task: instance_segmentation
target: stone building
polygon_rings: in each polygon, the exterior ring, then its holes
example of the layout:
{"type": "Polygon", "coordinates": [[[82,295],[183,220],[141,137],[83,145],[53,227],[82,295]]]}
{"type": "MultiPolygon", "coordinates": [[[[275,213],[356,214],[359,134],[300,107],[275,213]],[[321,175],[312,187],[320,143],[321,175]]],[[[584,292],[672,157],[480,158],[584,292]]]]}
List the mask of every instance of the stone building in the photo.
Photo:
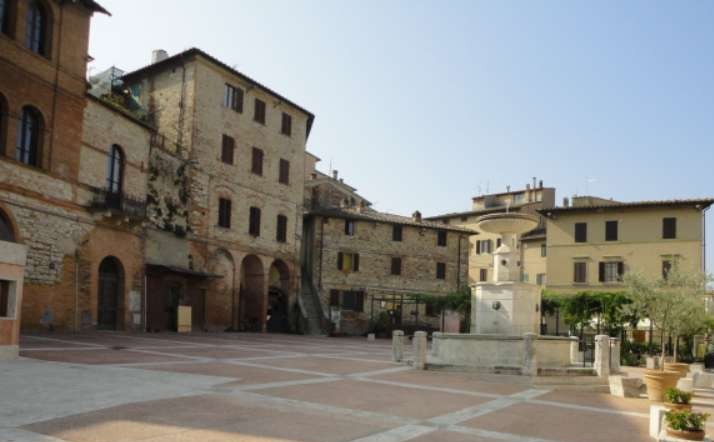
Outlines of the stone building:
{"type": "Polygon", "coordinates": [[[304,222],[303,283],[303,302],[307,304],[315,300],[316,308],[307,310],[332,322],[334,331],[350,334],[361,334],[370,330],[370,321],[376,321],[381,311],[390,314],[390,322],[395,325],[431,326],[436,329],[441,327],[439,315],[426,304],[411,304],[411,297],[416,294],[446,295],[467,285],[468,257],[468,237],[474,231],[422,219],[418,210],[411,218],[376,211],[336,174],[330,176],[314,171],[305,182],[310,194],[304,222]]]}
{"type": "Polygon", "coordinates": [[[302,229],[302,205],[304,188],[305,146],[315,116],[288,99],[196,48],[169,57],[162,51],[155,51],[152,64],[123,76],[124,87],[147,112],[161,137],[163,148],[185,163],[177,184],[181,191],[169,210],[153,211],[159,217],[172,215],[172,220],[157,221],[173,230],[174,237],[163,234],[148,239],[148,250],[172,250],[170,256],[165,253],[147,254],[148,276],[148,320],[152,329],[170,328],[162,312],[183,301],[206,313],[204,329],[287,330],[298,316],[299,254],[302,229]]]}

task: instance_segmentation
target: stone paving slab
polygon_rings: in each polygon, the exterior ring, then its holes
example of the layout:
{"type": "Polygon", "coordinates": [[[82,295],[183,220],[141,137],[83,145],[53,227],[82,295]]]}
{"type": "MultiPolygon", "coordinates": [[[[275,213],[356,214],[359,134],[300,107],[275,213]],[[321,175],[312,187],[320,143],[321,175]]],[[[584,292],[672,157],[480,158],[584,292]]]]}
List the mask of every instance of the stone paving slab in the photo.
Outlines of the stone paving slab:
{"type": "Polygon", "coordinates": [[[175,361],[188,360],[179,356],[174,356],[154,354],[136,351],[130,349],[116,350],[107,350],[90,351],[78,350],[52,351],[27,351],[21,350],[19,355],[47,361],[79,363],[80,364],[115,364],[138,363],[166,362],[175,361]]]}
{"type": "Polygon", "coordinates": [[[415,370],[402,372],[385,374],[371,377],[374,379],[402,383],[407,383],[444,388],[455,389],[463,391],[478,392],[492,394],[509,395],[523,391],[529,388],[524,379],[521,384],[490,382],[485,379],[493,379],[493,376],[476,373],[467,373],[436,371],[420,371],[415,370]]]}
{"type": "Polygon", "coordinates": [[[296,373],[283,371],[269,370],[262,368],[217,362],[198,363],[182,364],[150,365],[142,366],[144,370],[214,376],[225,378],[231,378],[230,385],[259,384],[284,381],[295,381],[309,379],[313,377],[307,374],[296,373]]]}
{"type": "Polygon", "coordinates": [[[328,358],[316,356],[309,356],[305,357],[293,358],[273,359],[269,361],[270,366],[275,367],[290,368],[323,373],[338,374],[351,374],[378,370],[397,366],[399,365],[389,362],[371,362],[361,361],[357,359],[344,359],[328,358]]]}

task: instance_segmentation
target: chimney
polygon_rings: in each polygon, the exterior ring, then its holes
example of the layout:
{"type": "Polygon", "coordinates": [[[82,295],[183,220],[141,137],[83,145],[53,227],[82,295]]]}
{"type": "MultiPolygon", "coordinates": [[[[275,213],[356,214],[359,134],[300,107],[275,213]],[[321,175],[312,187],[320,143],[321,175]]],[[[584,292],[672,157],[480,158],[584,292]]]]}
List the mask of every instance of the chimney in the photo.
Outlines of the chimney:
{"type": "Polygon", "coordinates": [[[541,188],[542,190],[543,186],[543,180],[539,180],[539,188],[541,188]]]}
{"type": "Polygon", "coordinates": [[[333,179],[337,180],[338,178],[338,170],[333,170],[333,179]]]}
{"type": "Polygon", "coordinates": [[[151,63],[153,64],[156,63],[160,62],[168,58],[168,54],[165,50],[161,49],[157,49],[152,51],[151,63]]]}
{"type": "Polygon", "coordinates": [[[506,186],[507,192],[510,192],[511,186],[509,185],[506,186]]]}
{"type": "Polygon", "coordinates": [[[412,215],[412,217],[413,221],[418,222],[422,222],[422,216],[421,212],[417,210],[412,215]]]}
{"type": "Polygon", "coordinates": [[[569,207],[569,199],[568,197],[564,197],[563,200],[563,207],[569,207]]]}
{"type": "Polygon", "coordinates": [[[536,176],[532,177],[532,186],[534,190],[536,187],[536,177],[534,177],[536,176]]]}

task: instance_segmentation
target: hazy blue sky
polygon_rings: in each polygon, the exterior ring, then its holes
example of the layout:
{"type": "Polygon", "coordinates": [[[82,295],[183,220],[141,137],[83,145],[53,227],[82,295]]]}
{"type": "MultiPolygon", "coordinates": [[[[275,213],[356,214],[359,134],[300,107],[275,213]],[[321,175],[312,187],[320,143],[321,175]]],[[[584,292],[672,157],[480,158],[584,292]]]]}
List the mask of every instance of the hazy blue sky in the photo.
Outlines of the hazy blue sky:
{"type": "MultiPolygon", "coordinates": [[[[95,73],[112,65],[131,70],[149,63],[151,49],[164,48],[171,54],[196,45],[317,114],[308,149],[323,159],[323,171],[331,164],[381,210],[407,214],[418,208],[426,215],[470,209],[470,198],[481,190],[502,191],[508,185],[520,188],[534,176],[557,188],[557,198],[587,193],[624,200],[714,196],[714,1],[457,1],[371,1],[99,0],[114,16],[95,16],[89,53],[97,59],[91,66],[95,73]]],[[[710,238],[714,238],[714,211],[709,211],[707,224],[710,238]]],[[[714,256],[709,246],[709,270],[714,256]]]]}

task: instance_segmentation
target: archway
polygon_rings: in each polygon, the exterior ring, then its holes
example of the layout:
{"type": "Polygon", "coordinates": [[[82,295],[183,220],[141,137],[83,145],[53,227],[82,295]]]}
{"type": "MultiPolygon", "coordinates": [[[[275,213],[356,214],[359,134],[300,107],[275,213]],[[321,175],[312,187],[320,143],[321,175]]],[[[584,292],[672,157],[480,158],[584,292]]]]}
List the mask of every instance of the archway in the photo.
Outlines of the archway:
{"type": "Polygon", "coordinates": [[[204,300],[206,308],[206,314],[207,327],[218,329],[225,329],[229,327],[233,329],[237,326],[237,312],[238,308],[236,301],[234,290],[234,272],[235,266],[232,256],[226,250],[220,249],[209,259],[208,270],[211,274],[220,276],[210,280],[207,299],[204,300]]]}
{"type": "Polygon", "coordinates": [[[17,240],[12,223],[9,216],[0,208],[0,241],[17,242],[17,240]]]}
{"type": "Polygon", "coordinates": [[[269,272],[268,316],[267,331],[272,332],[285,333],[289,331],[289,296],[290,274],[287,264],[280,260],[275,260],[271,266],[269,272]]]}
{"type": "Polygon", "coordinates": [[[98,301],[97,328],[102,329],[116,330],[122,321],[122,309],[124,280],[122,266],[118,259],[110,256],[103,259],[99,267],[98,292],[98,301]]]}
{"type": "Polygon", "coordinates": [[[259,258],[254,255],[248,255],[242,260],[241,270],[239,304],[239,329],[243,331],[261,331],[266,319],[264,315],[265,290],[264,283],[264,271],[263,266],[259,258]]]}

